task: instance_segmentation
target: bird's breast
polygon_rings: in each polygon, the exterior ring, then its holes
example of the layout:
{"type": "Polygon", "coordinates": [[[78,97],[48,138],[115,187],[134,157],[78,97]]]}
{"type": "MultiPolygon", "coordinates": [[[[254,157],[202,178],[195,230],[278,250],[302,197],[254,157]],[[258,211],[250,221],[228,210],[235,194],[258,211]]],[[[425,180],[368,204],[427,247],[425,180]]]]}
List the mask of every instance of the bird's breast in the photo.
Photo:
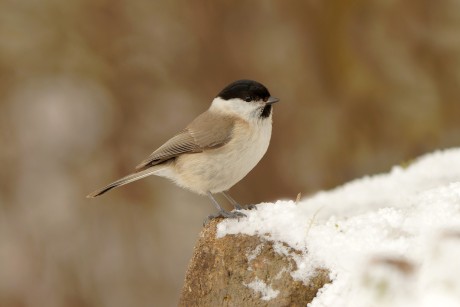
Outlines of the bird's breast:
{"type": "Polygon", "coordinates": [[[241,120],[236,122],[234,128],[231,139],[228,143],[221,147],[204,151],[200,153],[183,155],[176,160],[175,169],[177,176],[176,182],[182,186],[198,193],[203,194],[209,191],[212,193],[218,193],[229,189],[249,173],[261,159],[266,152],[270,142],[272,126],[271,118],[252,122],[248,122],[241,120]]]}

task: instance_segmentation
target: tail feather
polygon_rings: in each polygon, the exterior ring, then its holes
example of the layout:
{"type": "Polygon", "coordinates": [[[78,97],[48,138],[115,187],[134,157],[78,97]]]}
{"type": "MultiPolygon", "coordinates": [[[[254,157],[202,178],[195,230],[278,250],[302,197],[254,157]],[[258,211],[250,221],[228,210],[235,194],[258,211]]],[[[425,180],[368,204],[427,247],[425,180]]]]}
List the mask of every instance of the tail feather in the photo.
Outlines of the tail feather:
{"type": "Polygon", "coordinates": [[[146,177],[152,175],[160,169],[153,167],[155,168],[149,168],[126,176],[100,189],[93,192],[86,196],[88,198],[94,198],[103,194],[113,189],[124,185],[138,180],[146,177]]]}

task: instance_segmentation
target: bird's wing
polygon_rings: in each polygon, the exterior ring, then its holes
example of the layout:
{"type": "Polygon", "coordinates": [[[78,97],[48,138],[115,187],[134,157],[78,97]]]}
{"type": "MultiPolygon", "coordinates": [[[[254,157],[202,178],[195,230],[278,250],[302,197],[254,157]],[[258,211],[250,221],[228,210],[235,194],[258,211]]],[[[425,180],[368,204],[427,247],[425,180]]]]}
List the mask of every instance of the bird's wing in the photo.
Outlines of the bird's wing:
{"type": "Polygon", "coordinates": [[[231,117],[223,115],[211,114],[207,111],[198,117],[181,132],[169,140],[156,150],[146,159],[139,164],[135,169],[140,171],[164,162],[185,153],[197,153],[208,149],[217,148],[224,145],[231,139],[235,120],[231,117]]]}

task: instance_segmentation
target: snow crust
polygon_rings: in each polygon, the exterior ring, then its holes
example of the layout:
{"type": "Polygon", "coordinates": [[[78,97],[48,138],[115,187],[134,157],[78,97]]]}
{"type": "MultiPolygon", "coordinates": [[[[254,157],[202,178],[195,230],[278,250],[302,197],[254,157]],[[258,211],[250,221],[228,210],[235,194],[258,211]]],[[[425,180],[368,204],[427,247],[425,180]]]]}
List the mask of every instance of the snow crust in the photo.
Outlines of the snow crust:
{"type": "MultiPolygon", "coordinates": [[[[302,252],[302,255],[292,255],[298,267],[291,274],[293,278],[307,283],[316,268],[321,267],[329,269],[333,282],[323,287],[309,306],[313,307],[324,306],[460,306],[460,147],[432,153],[421,157],[406,168],[395,166],[389,173],[360,178],[328,192],[320,192],[297,203],[289,200],[258,204],[257,210],[246,210],[247,218],[238,220],[226,219],[218,225],[217,237],[239,233],[260,236],[273,241],[283,243],[302,252]]],[[[280,243],[278,253],[287,253],[280,243]]],[[[250,286],[255,290],[255,284],[250,286]]]]}

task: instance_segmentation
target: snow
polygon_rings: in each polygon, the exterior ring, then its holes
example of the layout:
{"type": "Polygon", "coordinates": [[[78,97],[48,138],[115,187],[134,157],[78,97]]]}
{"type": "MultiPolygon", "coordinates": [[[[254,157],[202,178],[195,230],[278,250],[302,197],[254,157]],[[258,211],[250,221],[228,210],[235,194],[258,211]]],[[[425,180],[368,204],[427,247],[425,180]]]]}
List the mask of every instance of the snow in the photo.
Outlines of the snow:
{"type": "Polygon", "coordinates": [[[246,256],[248,263],[257,258],[257,257],[260,253],[263,247],[264,247],[264,243],[261,243],[253,250],[247,253],[246,256]]]}
{"type": "MultiPolygon", "coordinates": [[[[396,166],[388,173],[358,179],[330,191],[318,193],[297,203],[293,201],[281,201],[259,204],[256,210],[246,210],[247,218],[238,220],[226,219],[218,225],[217,237],[239,233],[259,236],[278,243],[274,250],[281,254],[289,253],[284,244],[302,252],[300,255],[291,253],[297,265],[297,269],[291,273],[293,279],[307,281],[318,267],[328,268],[333,282],[322,288],[309,306],[313,307],[324,306],[460,306],[460,148],[435,152],[419,158],[406,168],[396,166]]],[[[247,285],[254,290],[258,287],[247,285]]]]}
{"type": "Polygon", "coordinates": [[[255,280],[245,285],[256,292],[260,293],[261,295],[261,299],[267,301],[277,297],[279,293],[279,290],[275,290],[273,289],[264,282],[256,277],[255,280]]]}

